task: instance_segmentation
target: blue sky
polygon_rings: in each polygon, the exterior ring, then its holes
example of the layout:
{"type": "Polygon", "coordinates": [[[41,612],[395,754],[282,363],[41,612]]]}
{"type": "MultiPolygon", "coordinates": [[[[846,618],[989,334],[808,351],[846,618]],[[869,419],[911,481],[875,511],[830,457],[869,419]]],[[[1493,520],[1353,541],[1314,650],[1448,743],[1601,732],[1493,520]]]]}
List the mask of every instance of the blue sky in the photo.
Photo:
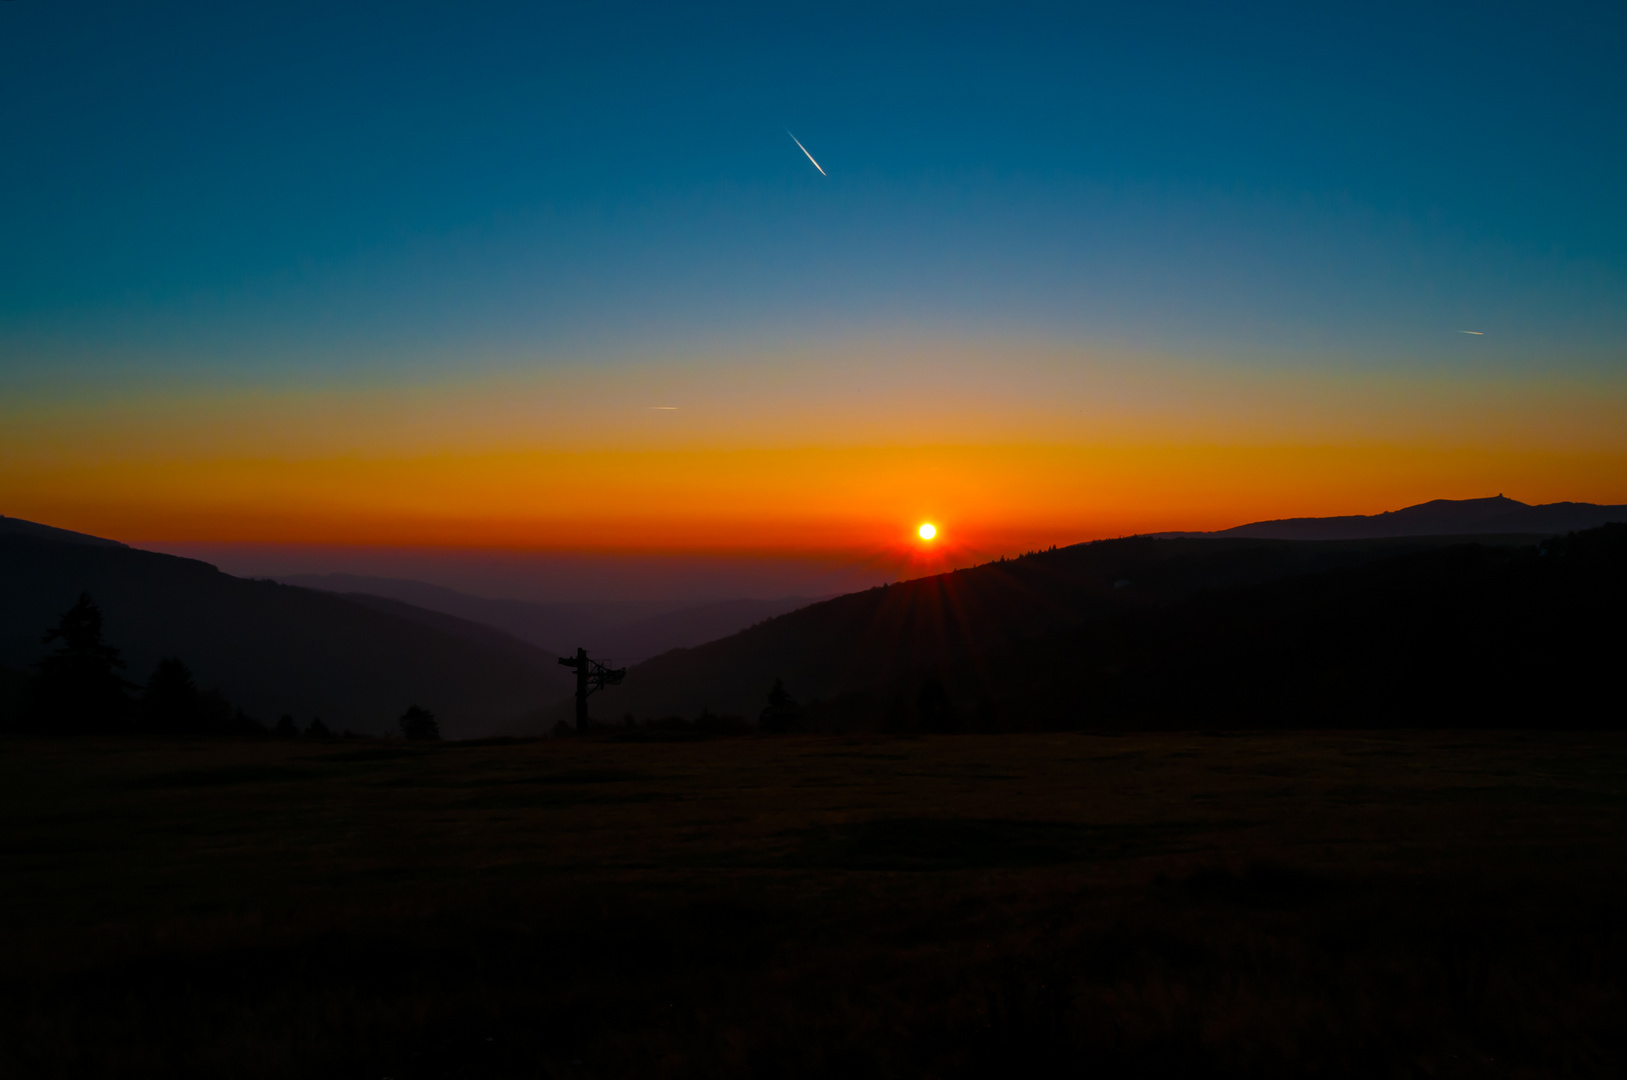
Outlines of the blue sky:
{"type": "Polygon", "coordinates": [[[0,7],[0,131],[8,163],[0,178],[0,362],[16,372],[264,380],[401,373],[916,331],[1109,342],[1189,354],[1356,364],[1617,365],[1627,242],[1627,73],[1615,54],[1627,17],[1619,6],[1147,5],[742,9],[539,5],[126,5],[15,0],[0,7]],[[819,177],[784,133],[789,126],[831,174],[819,177]]]}

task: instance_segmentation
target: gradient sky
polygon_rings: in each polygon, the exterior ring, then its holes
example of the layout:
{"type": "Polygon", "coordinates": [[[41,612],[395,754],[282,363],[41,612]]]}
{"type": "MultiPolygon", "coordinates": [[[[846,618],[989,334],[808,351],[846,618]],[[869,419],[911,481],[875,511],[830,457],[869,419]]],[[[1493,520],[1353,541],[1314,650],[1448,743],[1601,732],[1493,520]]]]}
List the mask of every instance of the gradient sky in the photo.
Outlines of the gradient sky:
{"type": "Polygon", "coordinates": [[[1627,75],[1621,5],[1222,5],[727,7],[479,4],[109,4],[12,0],[0,11],[0,512],[156,546],[255,544],[765,555],[861,559],[908,551],[919,520],[938,520],[950,561],[1124,532],[1225,526],[1261,517],[1378,511],[1441,496],[1627,502],[1627,75]]]}

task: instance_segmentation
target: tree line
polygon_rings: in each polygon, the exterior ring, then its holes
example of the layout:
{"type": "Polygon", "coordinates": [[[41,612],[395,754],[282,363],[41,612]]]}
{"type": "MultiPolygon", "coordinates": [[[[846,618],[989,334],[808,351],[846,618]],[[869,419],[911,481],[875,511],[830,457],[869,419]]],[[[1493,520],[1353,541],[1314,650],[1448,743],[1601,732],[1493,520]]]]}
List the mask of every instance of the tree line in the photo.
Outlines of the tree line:
{"type": "MultiPolygon", "coordinates": [[[[126,667],[119,650],[104,640],[102,613],[89,595],[84,593],[45,633],[41,641],[56,648],[36,663],[18,708],[6,726],[17,732],[67,735],[154,734],[177,735],[249,735],[320,738],[337,736],[319,717],[302,729],[288,714],[270,728],[234,706],[219,689],[200,690],[186,664],[178,657],[161,658],[144,684],[131,683],[122,673],[126,667]]],[[[401,734],[410,739],[439,739],[438,726],[433,714],[413,704],[400,719],[401,734]]]]}

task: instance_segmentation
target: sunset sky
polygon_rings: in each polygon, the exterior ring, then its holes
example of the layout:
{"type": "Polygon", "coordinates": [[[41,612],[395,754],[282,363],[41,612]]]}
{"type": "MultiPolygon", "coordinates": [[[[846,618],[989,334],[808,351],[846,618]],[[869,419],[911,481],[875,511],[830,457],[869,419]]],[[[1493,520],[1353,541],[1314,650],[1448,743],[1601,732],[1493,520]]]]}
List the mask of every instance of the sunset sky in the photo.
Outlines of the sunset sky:
{"type": "Polygon", "coordinates": [[[906,571],[1137,531],[1219,528],[1265,517],[1377,512],[1441,496],[1627,502],[1627,82],[1621,5],[1212,5],[684,7],[539,4],[99,4],[15,0],[0,12],[0,513],[160,547],[352,571],[404,551],[551,552],[561,558],[795,560],[906,571]],[[915,533],[924,520],[941,530],[928,551],[915,533]]]}

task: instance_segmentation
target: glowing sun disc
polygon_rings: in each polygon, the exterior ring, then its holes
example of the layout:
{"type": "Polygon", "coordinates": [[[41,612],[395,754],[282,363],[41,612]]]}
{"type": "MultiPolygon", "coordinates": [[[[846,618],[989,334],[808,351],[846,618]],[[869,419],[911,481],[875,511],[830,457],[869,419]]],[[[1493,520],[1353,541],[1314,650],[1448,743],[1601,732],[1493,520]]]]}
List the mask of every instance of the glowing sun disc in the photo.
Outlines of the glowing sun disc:
{"type": "Polygon", "coordinates": [[[930,540],[934,538],[937,531],[934,525],[926,523],[920,526],[918,530],[919,536],[924,540],[930,540]]]}

